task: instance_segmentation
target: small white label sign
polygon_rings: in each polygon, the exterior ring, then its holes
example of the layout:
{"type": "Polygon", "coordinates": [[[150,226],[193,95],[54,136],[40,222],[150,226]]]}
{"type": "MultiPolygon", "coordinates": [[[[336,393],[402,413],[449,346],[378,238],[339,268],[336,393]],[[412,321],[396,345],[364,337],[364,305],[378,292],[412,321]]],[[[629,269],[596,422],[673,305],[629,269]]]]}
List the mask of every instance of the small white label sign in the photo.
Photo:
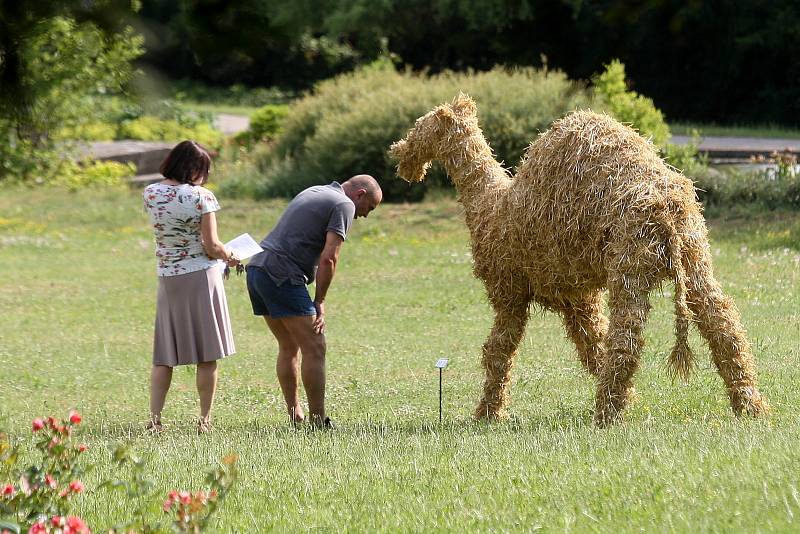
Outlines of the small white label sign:
{"type": "Polygon", "coordinates": [[[446,367],[447,367],[449,359],[443,358],[436,361],[435,367],[438,368],[442,369],[446,367]]]}

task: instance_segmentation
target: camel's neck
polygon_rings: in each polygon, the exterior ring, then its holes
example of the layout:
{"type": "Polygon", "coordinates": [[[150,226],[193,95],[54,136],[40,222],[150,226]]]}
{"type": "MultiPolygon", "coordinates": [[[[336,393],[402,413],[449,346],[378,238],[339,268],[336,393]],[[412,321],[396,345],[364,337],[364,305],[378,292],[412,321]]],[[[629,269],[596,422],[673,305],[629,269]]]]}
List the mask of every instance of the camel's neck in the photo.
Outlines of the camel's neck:
{"type": "Polygon", "coordinates": [[[460,200],[464,207],[468,225],[472,226],[472,221],[481,219],[481,212],[494,207],[499,196],[505,193],[512,181],[507,172],[495,159],[489,146],[479,129],[470,133],[465,133],[463,140],[455,145],[452,150],[443,160],[444,167],[457,188],[460,200]]]}

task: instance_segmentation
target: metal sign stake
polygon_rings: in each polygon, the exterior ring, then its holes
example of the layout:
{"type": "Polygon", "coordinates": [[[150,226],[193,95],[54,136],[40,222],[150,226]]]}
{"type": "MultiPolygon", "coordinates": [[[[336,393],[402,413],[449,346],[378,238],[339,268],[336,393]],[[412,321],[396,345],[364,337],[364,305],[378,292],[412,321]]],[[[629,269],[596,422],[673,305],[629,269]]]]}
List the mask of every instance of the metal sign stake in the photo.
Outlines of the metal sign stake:
{"type": "Polygon", "coordinates": [[[442,399],[443,399],[442,380],[443,370],[448,364],[448,359],[444,358],[437,360],[435,365],[439,370],[439,423],[441,427],[442,421],[442,408],[443,404],[442,399]]]}

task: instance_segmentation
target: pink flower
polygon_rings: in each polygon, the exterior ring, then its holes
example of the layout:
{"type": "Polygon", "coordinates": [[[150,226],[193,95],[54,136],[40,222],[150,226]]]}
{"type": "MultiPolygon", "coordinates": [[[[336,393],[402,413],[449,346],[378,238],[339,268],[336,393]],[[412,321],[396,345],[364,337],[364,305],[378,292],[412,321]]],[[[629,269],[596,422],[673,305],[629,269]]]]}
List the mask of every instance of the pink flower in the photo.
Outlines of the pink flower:
{"type": "Polygon", "coordinates": [[[43,521],[38,522],[33,524],[29,529],[28,534],[47,534],[48,530],[43,521]]]}
{"type": "Polygon", "coordinates": [[[32,421],[32,430],[33,432],[37,432],[42,429],[43,429],[45,425],[43,420],[39,418],[37,418],[32,421]]]}
{"type": "Polygon", "coordinates": [[[85,444],[79,444],[77,448],[78,452],[85,452],[88,448],[89,447],[85,444]]]}
{"type": "Polygon", "coordinates": [[[51,518],[51,522],[52,526],[57,527],[65,526],[64,525],[66,520],[62,517],[57,515],[51,518]]]}
{"type": "Polygon", "coordinates": [[[69,488],[72,492],[76,493],[80,493],[84,491],[85,487],[83,483],[82,482],[78,480],[74,480],[69,484],[69,488]]]}
{"type": "Polygon", "coordinates": [[[15,492],[14,488],[11,484],[7,484],[2,487],[2,490],[0,490],[0,494],[5,497],[12,496],[15,492]]]}
{"type": "Polygon", "coordinates": [[[56,419],[52,416],[48,416],[47,419],[47,424],[51,430],[56,430],[58,426],[58,420],[56,419]]]}
{"type": "Polygon", "coordinates": [[[186,504],[190,504],[192,499],[191,494],[187,491],[181,491],[179,494],[179,498],[181,503],[186,504]]]}
{"type": "Polygon", "coordinates": [[[69,412],[69,420],[71,424],[77,425],[81,423],[82,419],[81,415],[77,412],[77,411],[73,410],[69,412]]]}
{"type": "Polygon", "coordinates": [[[64,530],[64,534],[90,534],[90,530],[84,521],[80,517],[74,516],[69,516],[67,519],[67,524],[64,530]]]}
{"type": "Polygon", "coordinates": [[[57,482],[50,474],[46,474],[45,479],[45,481],[46,485],[53,489],[57,488],[57,482]]]}

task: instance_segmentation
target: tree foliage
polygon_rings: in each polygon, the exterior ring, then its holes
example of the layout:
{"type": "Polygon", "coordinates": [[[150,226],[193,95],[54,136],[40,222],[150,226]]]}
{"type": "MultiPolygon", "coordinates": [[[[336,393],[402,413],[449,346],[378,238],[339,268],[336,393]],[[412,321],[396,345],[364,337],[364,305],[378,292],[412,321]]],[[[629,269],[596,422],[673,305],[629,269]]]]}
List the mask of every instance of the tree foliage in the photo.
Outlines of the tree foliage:
{"type": "Polygon", "coordinates": [[[626,65],[635,91],[650,96],[670,119],[800,124],[800,62],[792,60],[800,34],[800,4],[795,0],[688,2],[681,0],[516,0],[243,0],[234,3],[221,0],[143,0],[142,24],[151,30],[149,60],[161,67],[167,75],[229,85],[237,81],[257,85],[308,89],[317,81],[371,61],[390,51],[416,70],[489,70],[495,66],[550,66],[565,71],[572,79],[589,79],[615,57],[626,65]]]}
{"type": "Polygon", "coordinates": [[[120,92],[133,73],[132,61],[142,53],[142,40],[128,27],[105,26],[100,11],[94,21],[79,7],[85,3],[75,2],[72,10],[69,2],[54,2],[46,8],[19,8],[27,3],[5,2],[1,29],[13,34],[13,40],[5,34],[0,51],[0,76],[2,83],[0,105],[0,179],[12,177],[48,179],[62,164],[63,142],[57,138],[64,126],[77,129],[94,120],[97,96],[120,92]],[[13,4],[18,11],[14,19],[7,7],[13,4]]]}

